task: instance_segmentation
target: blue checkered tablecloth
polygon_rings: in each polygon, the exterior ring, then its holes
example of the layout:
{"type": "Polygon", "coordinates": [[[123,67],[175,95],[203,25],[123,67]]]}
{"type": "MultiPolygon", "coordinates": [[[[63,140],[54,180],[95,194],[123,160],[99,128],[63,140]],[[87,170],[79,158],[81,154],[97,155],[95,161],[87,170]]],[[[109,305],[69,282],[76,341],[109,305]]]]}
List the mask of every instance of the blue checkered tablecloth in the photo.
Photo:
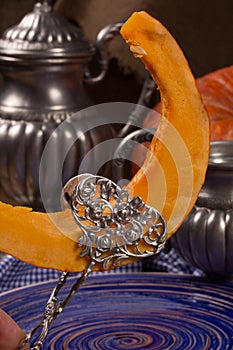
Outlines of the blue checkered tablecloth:
{"type": "MultiPolygon", "coordinates": [[[[56,270],[39,268],[20,261],[10,256],[4,256],[0,261],[0,293],[11,289],[31,284],[59,278],[61,272],[56,270]]],[[[179,274],[190,274],[198,276],[203,275],[203,272],[189,265],[182,259],[179,256],[174,249],[171,249],[167,252],[162,252],[157,256],[152,257],[137,261],[133,264],[107,271],[101,273],[143,272],[163,272],[179,274]]],[[[93,272],[93,274],[98,274],[98,272],[93,272]]]]}

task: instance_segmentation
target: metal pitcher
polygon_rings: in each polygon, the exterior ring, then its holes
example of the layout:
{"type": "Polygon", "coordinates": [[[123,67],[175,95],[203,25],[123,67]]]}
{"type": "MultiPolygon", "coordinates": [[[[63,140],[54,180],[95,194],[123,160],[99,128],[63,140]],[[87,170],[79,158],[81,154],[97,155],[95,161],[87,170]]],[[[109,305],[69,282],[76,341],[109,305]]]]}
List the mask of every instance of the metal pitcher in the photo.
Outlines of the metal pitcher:
{"type": "MultiPolygon", "coordinates": [[[[87,88],[91,84],[98,84],[106,75],[108,68],[108,43],[119,33],[122,23],[113,23],[102,29],[98,35],[95,47],[86,40],[81,29],[67,20],[52,9],[52,1],[44,1],[35,3],[33,11],[25,15],[19,24],[5,31],[0,41],[0,72],[2,76],[0,87],[0,200],[15,204],[31,206],[35,209],[41,209],[41,201],[39,185],[39,168],[42,154],[48,139],[61,123],[77,112],[93,104],[87,88]],[[89,64],[94,58],[95,51],[99,56],[99,74],[93,77],[89,71],[89,64]]],[[[116,131],[112,124],[107,123],[100,127],[96,127],[82,134],[87,119],[83,118],[78,125],[78,130],[69,130],[69,132],[55,134],[53,159],[58,159],[61,148],[67,141],[71,134],[76,135],[81,133],[82,137],[78,137],[71,153],[72,157],[66,163],[64,182],[75,175],[81,160],[93,146],[105,140],[116,136],[116,131]]],[[[114,152],[110,148],[107,152],[114,152]]]]}

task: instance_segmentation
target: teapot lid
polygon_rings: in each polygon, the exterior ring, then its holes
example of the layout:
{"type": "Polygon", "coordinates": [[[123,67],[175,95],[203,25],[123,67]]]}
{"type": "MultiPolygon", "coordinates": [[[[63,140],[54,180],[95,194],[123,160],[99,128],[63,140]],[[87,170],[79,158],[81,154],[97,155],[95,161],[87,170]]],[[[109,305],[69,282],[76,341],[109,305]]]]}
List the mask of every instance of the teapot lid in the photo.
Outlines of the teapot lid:
{"type": "Polygon", "coordinates": [[[39,59],[58,58],[63,60],[72,59],[87,59],[94,54],[94,48],[85,38],[81,28],[73,24],[57,13],[52,10],[51,1],[50,0],[35,3],[33,11],[24,16],[20,23],[6,30],[0,40],[0,59],[10,61],[12,62],[27,59],[39,59]]]}

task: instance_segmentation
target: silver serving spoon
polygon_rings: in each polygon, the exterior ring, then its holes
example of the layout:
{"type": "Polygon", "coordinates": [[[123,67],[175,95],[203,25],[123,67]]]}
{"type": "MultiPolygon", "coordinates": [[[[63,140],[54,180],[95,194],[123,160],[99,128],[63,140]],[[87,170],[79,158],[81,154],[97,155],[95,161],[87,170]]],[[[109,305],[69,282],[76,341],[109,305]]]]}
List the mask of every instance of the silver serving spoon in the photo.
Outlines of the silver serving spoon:
{"type": "Polygon", "coordinates": [[[21,350],[29,343],[31,343],[31,350],[39,350],[43,344],[52,323],[62,311],[91,272],[96,264],[100,264],[103,270],[118,266],[122,260],[144,258],[159,253],[163,248],[165,244],[167,236],[167,230],[166,223],[162,215],[155,209],[146,204],[137,196],[130,198],[127,190],[123,189],[112,181],[104,177],[87,174],[83,174],[71,179],[65,186],[62,195],[62,200],[63,208],[69,205],[76,223],[81,227],[82,235],[77,245],[84,248],[80,255],[89,257],[90,261],[89,265],[69,290],[65,299],[60,301],[58,295],[60,290],[65,287],[69,272],[63,272],[56,286],[53,290],[46,304],[42,319],[30,333],[25,338],[17,349],[21,350]]]}

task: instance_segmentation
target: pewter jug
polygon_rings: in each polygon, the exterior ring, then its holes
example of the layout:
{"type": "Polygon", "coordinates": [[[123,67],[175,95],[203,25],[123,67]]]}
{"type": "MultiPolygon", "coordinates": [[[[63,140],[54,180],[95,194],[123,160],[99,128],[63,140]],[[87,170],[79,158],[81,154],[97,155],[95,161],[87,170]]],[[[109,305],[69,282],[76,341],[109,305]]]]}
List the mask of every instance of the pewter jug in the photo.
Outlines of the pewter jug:
{"type": "MultiPolygon", "coordinates": [[[[111,24],[100,31],[95,47],[86,40],[81,29],[53,11],[51,1],[37,2],[33,10],[24,17],[19,24],[5,31],[0,41],[0,72],[2,76],[0,88],[0,200],[15,204],[31,206],[35,209],[41,209],[41,203],[38,174],[41,157],[45,144],[58,125],[76,112],[94,103],[88,93],[87,85],[99,83],[106,74],[108,67],[108,55],[107,44],[118,33],[122,23],[111,24]],[[95,51],[99,51],[100,61],[100,73],[92,78],[88,68],[90,63],[93,59],[95,51]]],[[[64,182],[73,177],[82,157],[97,143],[111,137],[115,136],[116,132],[113,126],[106,123],[104,126],[90,130],[77,139],[72,152],[73,156],[72,161],[66,163],[66,176],[64,182]]],[[[61,134],[56,134],[53,158],[58,158],[61,147],[65,143],[69,133],[61,134]]],[[[82,126],[79,130],[70,130],[72,134],[82,133],[82,126]]],[[[82,120],[79,125],[84,125],[86,121],[82,120]]]]}
{"type": "Polygon", "coordinates": [[[171,244],[178,252],[184,260],[213,277],[225,277],[233,275],[233,257],[232,253],[233,247],[233,141],[229,140],[225,141],[212,141],[209,162],[206,179],[195,206],[192,211],[176,234],[171,239],[171,244]]]}

